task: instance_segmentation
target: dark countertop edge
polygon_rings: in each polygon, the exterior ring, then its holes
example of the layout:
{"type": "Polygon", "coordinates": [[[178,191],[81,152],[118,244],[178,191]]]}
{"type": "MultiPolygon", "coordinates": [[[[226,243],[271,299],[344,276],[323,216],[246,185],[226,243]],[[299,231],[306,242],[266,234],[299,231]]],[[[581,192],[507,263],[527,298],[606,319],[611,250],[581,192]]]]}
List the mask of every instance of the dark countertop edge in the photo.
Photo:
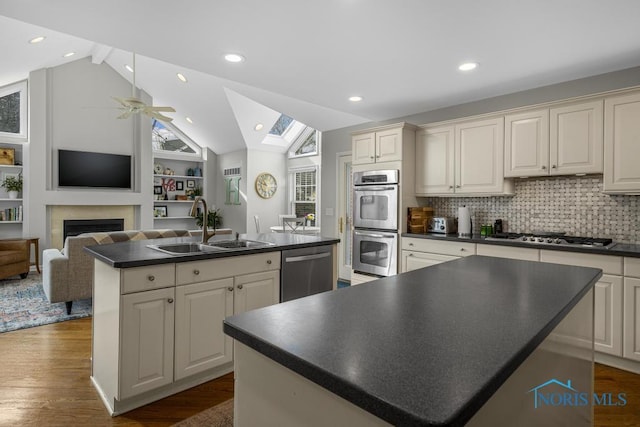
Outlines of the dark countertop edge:
{"type": "Polygon", "coordinates": [[[537,334],[511,359],[499,373],[480,389],[473,399],[450,419],[442,424],[428,422],[415,415],[397,407],[387,402],[368,395],[364,390],[288,352],[271,345],[240,328],[230,325],[225,319],[223,329],[226,334],[291,370],[355,405],[388,422],[397,425],[461,426],[467,423],[516,370],[533,352],[588,292],[602,276],[602,269],[599,273],[537,334]]]}
{"type": "Polygon", "coordinates": [[[541,244],[539,245],[505,240],[505,241],[490,240],[477,236],[466,238],[461,238],[454,235],[424,234],[402,233],[400,237],[419,238],[431,240],[450,241],[482,244],[502,246],[508,246],[546,250],[561,251],[616,256],[623,256],[640,258],[640,245],[638,245],[638,252],[621,249],[616,249],[617,246],[628,245],[632,244],[626,244],[618,243],[610,249],[605,249],[574,247],[560,246],[541,244]]]}
{"type": "MultiPolygon", "coordinates": [[[[92,247],[99,247],[104,245],[95,245],[84,247],[84,250],[97,259],[114,268],[128,268],[155,265],[196,261],[262,253],[319,246],[331,245],[341,242],[336,238],[325,238],[321,241],[300,243],[279,245],[252,249],[232,250],[227,250],[216,252],[201,253],[195,254],[173,255],[168,254],[164,257],[145,259],[137,259],[129,261],[115,261],[93,250],[92,247]]],[[[153,244],[154,240],[148,240],[149,244],[153,244]]]]}

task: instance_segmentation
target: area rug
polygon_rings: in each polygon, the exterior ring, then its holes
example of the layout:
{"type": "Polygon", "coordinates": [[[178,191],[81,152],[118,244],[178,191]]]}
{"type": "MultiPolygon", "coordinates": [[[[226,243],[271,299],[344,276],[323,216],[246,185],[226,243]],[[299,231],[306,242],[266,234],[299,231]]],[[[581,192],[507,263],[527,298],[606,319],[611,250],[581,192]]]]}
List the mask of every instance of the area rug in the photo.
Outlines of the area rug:
{"type": "Polygon", "coordinates": [[[201,412],[174,425],[173,427],[233,427],[233,416],[234,400],[230,399],[220,404],[201,412]]]}
{"type": "Polygon", "coordinates": [[[10,279],[0,280],[0,333],[26,328],[86,317],[91,315],[91,299],[74,301],[71,314],[66,315],[66,307],[65,302],[50,304],[44,294],[40,275],[36,273],[30,273],[26,279],[10,279]]]}

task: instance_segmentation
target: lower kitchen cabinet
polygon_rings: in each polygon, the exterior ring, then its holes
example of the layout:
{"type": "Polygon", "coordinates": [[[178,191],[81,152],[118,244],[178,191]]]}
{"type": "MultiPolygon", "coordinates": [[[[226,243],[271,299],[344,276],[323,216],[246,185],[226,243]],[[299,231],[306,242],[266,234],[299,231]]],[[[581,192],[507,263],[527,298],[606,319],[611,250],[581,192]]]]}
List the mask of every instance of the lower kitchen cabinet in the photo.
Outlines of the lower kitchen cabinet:
{"type": "Polygon", "coordinates": [[[442,241],[427,239],[403,237],[401,243],[401,272],[405,272],[433,265],[467,256],[476,255],[476,244],[472,243],[452,241],[442,241]]]}
{"type": "Polygon", "coordinates": [[[479,244],[477,246],[477,254],[480,255],[522,260],[535,261],[540,261],[540,255],[538,249],[493,245],[479,244]]]}
{"type": "Polygon", "coordinates": [[[412,251],[403,250],[401,257],[402,257],[401,264],[402,272],[406,272],[442,263],[448,261],[457,259],[461,257],[445,255],[412,251]]]}
{"type": "Polygon", "coordinates": [[[280,271],[269,271],[267,272],[256,273],[239,276],[234,279],[235,288],[234,293],[234,310],[233,314],[238,314],[255,309],[278,303],[279,302],[280,282],[280,271]]]}
{"type": "Polygon", "coordinates": [[[625,277],[624,282],[624,322],[623,357],[637,361],[640,361],[640,278],[630,277],[625,277]]]}

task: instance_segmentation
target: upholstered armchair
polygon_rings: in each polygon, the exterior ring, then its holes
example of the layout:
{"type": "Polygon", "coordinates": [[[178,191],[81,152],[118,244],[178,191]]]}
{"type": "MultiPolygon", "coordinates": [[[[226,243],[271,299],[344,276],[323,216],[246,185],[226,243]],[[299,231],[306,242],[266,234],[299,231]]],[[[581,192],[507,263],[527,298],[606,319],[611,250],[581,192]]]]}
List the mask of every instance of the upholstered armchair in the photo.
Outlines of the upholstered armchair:
{"type": "Polygon", "coordinates": [[[0,241],[0,279],[16,275],[20,275],[21,278],[26,278],[30,269],[30,244],[28,240],[15,239],[17,240],[4,240],[0,241]]]}

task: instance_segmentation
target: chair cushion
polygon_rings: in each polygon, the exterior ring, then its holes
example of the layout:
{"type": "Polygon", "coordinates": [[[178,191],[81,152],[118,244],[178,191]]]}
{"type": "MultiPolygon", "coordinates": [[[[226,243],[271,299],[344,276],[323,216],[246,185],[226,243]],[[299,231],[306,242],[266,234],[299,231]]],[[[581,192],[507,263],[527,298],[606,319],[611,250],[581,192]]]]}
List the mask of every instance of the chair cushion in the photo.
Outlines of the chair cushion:
{"type": "Polygon", "coordinates": [[[28,252],[22,251],[15,251],[9,250],[11,251],[0,251],[0,265],[12,264],[14,263],[21,262],[27,259],[28,252]]]}

